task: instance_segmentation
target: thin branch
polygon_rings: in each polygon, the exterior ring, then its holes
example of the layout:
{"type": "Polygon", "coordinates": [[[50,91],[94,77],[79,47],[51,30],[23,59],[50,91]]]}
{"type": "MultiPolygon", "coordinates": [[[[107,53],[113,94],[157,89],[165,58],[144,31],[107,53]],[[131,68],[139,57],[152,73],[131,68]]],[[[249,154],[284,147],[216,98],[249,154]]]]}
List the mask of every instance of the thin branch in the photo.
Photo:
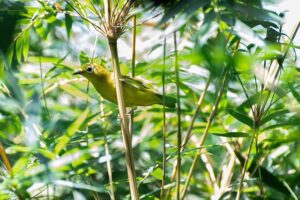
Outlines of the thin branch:
{"type": "Polygon", "coordinates": [[[194,123],[197,117],[199,112],[205,96],[207,92],[209,86],[212,78],[210,74],[209,77],[206,83],[205,87],[198,100],[196,109],[191,121],[190,125],[188,129],[185,137],[183,141],[183,143],[181,147],[181,152],[183,151],[187,143],[191,137],[192,135],[191,131],[192,132],[194,125],[194,123]]]}
{"type": "Polygon", "coordinates": [[[42,68],[41,57],[42,56],[39,56],[39,60],[40,76],[41,80],[42,92],[44,102],[45,108],[48,118],[49,119],[51,119],[51,117],[50,113],[48,109],[46,98],[45,93],[44,81],[42,68]]]}

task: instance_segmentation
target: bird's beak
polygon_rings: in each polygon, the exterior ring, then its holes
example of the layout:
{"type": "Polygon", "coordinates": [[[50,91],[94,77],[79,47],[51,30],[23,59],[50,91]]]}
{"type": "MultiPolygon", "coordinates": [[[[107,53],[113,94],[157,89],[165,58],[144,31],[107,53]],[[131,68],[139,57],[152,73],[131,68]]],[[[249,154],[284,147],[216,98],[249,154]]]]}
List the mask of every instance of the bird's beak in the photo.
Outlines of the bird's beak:
{"type": "Polygon", "coordinates": [[[77,71],[72,74],[75,75],[81,75],[82,73],[82,71],[80,70],[77,71]]]}

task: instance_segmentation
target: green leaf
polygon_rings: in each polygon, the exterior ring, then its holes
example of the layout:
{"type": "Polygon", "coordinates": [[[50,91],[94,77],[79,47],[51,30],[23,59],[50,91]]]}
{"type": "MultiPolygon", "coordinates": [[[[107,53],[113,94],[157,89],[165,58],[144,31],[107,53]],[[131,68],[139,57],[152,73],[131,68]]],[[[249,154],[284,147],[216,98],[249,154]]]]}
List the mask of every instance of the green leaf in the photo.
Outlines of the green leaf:
{"type": "Polygon", "coordinates": [[[71,17],[69,14],[65,14],[65,24],[67,33],[68,39],[70,39],[71,33],[73,21],[72,15],[71,17]]]}
{"type": "MultiPolygon", "coordinates": [[[[287,189],[279,179],[265,168],[262,166],[257,166],[257,162],[256,160],[252,160],[250,167],[246,170],[255,177],[258,178],[262,177],[261,178],[264,183],[280,192],[284,193],[285,194],[289,194],[289,192],[287,189]]],[[[245,159],[240,152],[236,151],[234,151],[238,159],[241,163],[242,167],[244,165],[245,161],[245,159]]]]}
{"type": "Polygon", "coordinates": [[[259,46],[264,46],[265,44],[264,40],[257,34],[247,25],[243,22],[239,20],[236,20],[234,27],[234,34],[247,41],[250,43],[253,43],[259,46]]]}
{"type": "Polygon", "coordinates": [[[16,174],[21,173],[25,168],[26,170],[29,161],[29,157],[28,156],[24,156],[22,157],[16,161],[12,169],[12,174],[16,174]]]}
{"type": "Polygon", "coordinates": [[[65,147],[71,138],[76,132],[80,127],[87,117],[89,112],[89,108],[87,108],[74,122],[70,125],[65,134],[58,139],[58,143],[56,145],[54,149],[54,152],[57,154],[59,154],[64,147],[65,149],[65,147]]]}
{"type": "Polygon", "coordinates": [[[15,48],[16,56],[18,63],[22,63],[23,47],[23,33],[18,39],[16,42],[15,48]]]}
{"type": "Polygon", "coordinates": [[[231,5],[228,6],[228,9],[232,9],[234,10],[233,12],[239,13],[239,14],[243,21],[244,21],[247,23],[248,20],[251,21],[255,20],[265,22],[271,22],[277,24],[283,24],[283,19],[279,16],[273,12],[270,11],[262,8],[260,7],[256,7],[250,4],[246,4],[237,2],[238,3],[234,3],[233,6],[231,5]]]}
{"type": "Polygon", "coordinates": [[[231,115],[236,119],[244,124],[248,125],[249,127],[253,127],[253,123],[254,124],[252,119],[246,115],[242,113],[236,111],[232,109],[229,109],[227,110],[230,115],[231,115]]]}
{"type": "Polygon", "coordinates": [[[298,102],[300,103],[300,93],[298,92],[293,84],[289,84],[289,88],[292,94],[297,101],[298,102]]]}
{"type": "Polygon", "coordinates": [[[25,62],[27,59],[29,50],[30,40],[30,31],[28,30],[23,33],[24,34],[23,39],[23,55],[25,62]]]}
{"type": "Polygon", "coordinates": [[[63,65],[61,64],[57,64],[59,65],[55,65],[45,74],[45,78],[53,78],[58,76],[64,73],[68,73],[72,74],[74,70],[72,69],[68,66],[63,65]]]}
{"type": "Polygon", "coordinates": [[[87,94],[86,93],[81,91],[75,87],[69,84],[63,84],[65,85],[60,85],[60,88],[70,94],[78,98],[85,99],[83,100],[89,99],[95,101],[96,101],[96,100],[92,98],[87,94]]]}
{"type": "Polygon", "coordinates": [[[156,168],[152,173],[153,176],[159,180],[162,180],[163,176],[163,172],[161,168],[156,168]]]}
{"type": "Polygon", "coordinates": [[[226,137],[249,137],[248,133],[242,132],[229,132],[225,133],[209,133],[217,136],[226,137]]]}
{"type": "Polygon", "coordinates": [[[273,119],[275,119],[277,117],[282,117],[282,115],[289,113],[289,110],[284,110],[286,109],[282,110],[276,111],[270,114],[269,114],[261,120],[260,125],[262,125],[273,119]]]}
{"type": "Polygon", "coordinates": [[[8,48],[7,55],[7,61],[8,67],[10,67],[13,59],[14,49],[14,45],[12,45],[8,48]]]}
{"type": "Polygon", "coordinates": [[[297,120],[293,120],[286,122],[278,123],[274,125],[269,126],[263,129],[262,132],[273,129],[278,128],[280,128],[288,126],[299,126],[300,124],[300,119],[295,119],[297,120]]]}
{"type": "Polygon", "coordinates": [[[5,58],[4,55],[0,55],[0,77],[1,79],[4,73],[5,62],[4,61],[5,58]]]}
{"type": "Polygon", "coordinates": [[[211,2],[211,0],[202,1],[196,0],[180,0],[173,6],[169,9],[167,10],[159,24],[159,26],[165,23],[176,15],[180,13],[185,13],[183,14],[191,15],[200,8],[210,4],[211,2]]]}
{"type": "Polygon", "coordinates": [[[89,62],[89,58],[87,54],[85,52],[81,51],[80,56],[80,61],[81,65],[85,64],[89,62]]]}

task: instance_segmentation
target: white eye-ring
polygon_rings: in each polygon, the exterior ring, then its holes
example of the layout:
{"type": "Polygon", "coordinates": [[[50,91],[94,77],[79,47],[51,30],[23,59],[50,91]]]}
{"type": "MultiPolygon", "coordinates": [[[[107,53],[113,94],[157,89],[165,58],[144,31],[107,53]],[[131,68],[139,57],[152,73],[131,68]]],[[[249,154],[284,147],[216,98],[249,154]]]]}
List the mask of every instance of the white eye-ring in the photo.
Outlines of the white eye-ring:
{"type": "Polygon", "coordinates": [[[92,73],[94,69],[92,66],[90,66],[85,70],[89,73],[92,73]]]}

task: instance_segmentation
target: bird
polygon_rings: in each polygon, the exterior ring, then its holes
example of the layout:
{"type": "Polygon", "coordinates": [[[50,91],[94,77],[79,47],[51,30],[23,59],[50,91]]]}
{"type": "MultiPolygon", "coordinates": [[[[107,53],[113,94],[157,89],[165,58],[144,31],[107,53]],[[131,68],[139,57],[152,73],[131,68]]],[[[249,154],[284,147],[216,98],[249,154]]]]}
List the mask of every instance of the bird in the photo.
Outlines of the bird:
{"type": "MultiPolygon", "coordinates": [[[[123,88],[123,93],[126,107],[149,106],[155,104],[163,105],[164,104],[163,100],[163,96],[147,86],[141,81],[121,74],[120,82],[121,81],[123,88]]],[[[75,75],[81,75],[90,81],[100,95],[105,99],[117,104],[117,99],[116,90],[113,73],[106,68],[102,65],[97,63],[88,63],[81,66],[79,70],[72,74],[75,75]]],[[[169,96],[165,96],[165,106],[171,108],[175,108],[177,101],[175,98],[169,96]]]]}

